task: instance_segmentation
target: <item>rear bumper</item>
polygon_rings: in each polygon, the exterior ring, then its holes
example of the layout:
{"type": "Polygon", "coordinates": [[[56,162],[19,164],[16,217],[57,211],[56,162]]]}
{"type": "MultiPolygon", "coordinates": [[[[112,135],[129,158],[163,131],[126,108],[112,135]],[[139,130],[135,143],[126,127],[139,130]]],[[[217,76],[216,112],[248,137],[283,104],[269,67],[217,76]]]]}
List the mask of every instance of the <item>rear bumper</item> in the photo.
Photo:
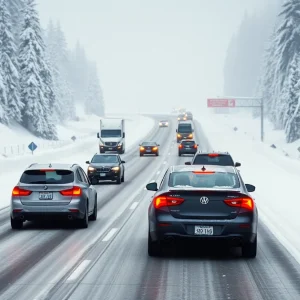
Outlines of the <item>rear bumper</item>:
{"type": "Polygon", "coordinates": [[[11,215],[12,219],[22,220],[26,221],[27,220],[31,221],[32,220],[36,220],[41,219],[39,220],[50,219],[68,219],[71,215],[72,219],[82,219],[85,214],[85,203],[81,203],[78,199],[70,202],[70,204],[61,206],[35,206],[23,205],[20,201],[16,201],[11,207],[11,215]]]}
{"type": "Polygon", "coordinates": [[[155,155],[159,153],[158,151],[149,151],[151,152],[144,151],[140,151],[140,154],[143,155],[155,155]]]}
{"type": "Polygon", "coordinates": [[[164,124],[160,125],[158,126],[160,127],[168,127],[168,125],[164,124]]]}
{"type": "Polygon", "coordinates": [[[196,154],[197,153],[197,149],[181,149],[183,150],[179,150],[179,154],[196,154]]]}
{"type": "Polygon", "coordinates": [[[218,241],[223,241],[237,246],[244,243],[253,242],[257,234],[257,223],[246,218],[241,218],[237,217],[236,219],[215,221],[207,220],[170,220],[150,221],[149,226],[150,234],[153,241],[163,241],[171,237],[177,239],[192,239],[209,242],[218,241]],[[212,226],[214,231],[213,235],[195,235],[195,225],[209,226],[212,226]],[[245,228],[247,223],[249,227],[245,228]]]}

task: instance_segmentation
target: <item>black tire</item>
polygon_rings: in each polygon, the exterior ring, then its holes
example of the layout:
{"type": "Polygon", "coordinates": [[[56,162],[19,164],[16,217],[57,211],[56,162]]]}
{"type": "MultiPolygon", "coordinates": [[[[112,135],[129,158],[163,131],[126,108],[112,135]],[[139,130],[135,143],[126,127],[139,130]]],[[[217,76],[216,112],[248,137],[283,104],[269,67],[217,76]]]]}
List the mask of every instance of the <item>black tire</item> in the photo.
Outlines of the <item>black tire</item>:
{"type": "Polygon", "coordinates": [[[125,173],[124,171],[122,178],[121,177],[121,182],[124,182],[125,180],[125,173]]]}
{"type": "Polygon", "coordinates": [[[245,243],[242,247],[242,256],[246,258],[255,258],[257,253],[257,236],[252,244],[250,241],[249,243],[245,243]]]}
{"type": "Polygon", "coordinates": [[[178,156],[181,156],[181,153],[179,151],[178,156]]]}
{"type": "Polygon", "coordinates": [[[144,156],[142,155],[144,154],[140,153],[140,157],[144,156]]]}
{"type": "Polygon", "coordinates": [[[159,156],[159,153],[156,153],[156,156],[159,156]]]}
{"type": "Polygon", "coordinates": [[[150,234],[150,231],[148,234],[148,255],[152,257],[160,256],[161,254],[161,246],[159,242],[157,241],[152,241],[150,234]]]}
{"type": "Polygon", "coordinates": [[[88,207],[86,207],[85,211],[85,215],[84,215],[83,219],[76,220],[78,221],[78,223],[79,227],[82,228],[88,228],[88,220],[89,222],[88,213],[88,207]]]}
{"type": "Polygon", "coordinates": [[[117,184],[121,184],[122,181],[121,176],[122,178],[121,174],[116,181],[117,184]]]}
{"type": "Polygon", "coordinates": [[[97,196],[96,194],[94,208],[93,213],[94,214],[90,215],[89,220],[92,221],[96,221],[97,219],[97,196]]]}
{"type": "Polygon", "coordinates": [[[23,225],[23,221],[22,220],[12,219],[11,217],[11,228],[14,230],[22,229],[23,225]]]}

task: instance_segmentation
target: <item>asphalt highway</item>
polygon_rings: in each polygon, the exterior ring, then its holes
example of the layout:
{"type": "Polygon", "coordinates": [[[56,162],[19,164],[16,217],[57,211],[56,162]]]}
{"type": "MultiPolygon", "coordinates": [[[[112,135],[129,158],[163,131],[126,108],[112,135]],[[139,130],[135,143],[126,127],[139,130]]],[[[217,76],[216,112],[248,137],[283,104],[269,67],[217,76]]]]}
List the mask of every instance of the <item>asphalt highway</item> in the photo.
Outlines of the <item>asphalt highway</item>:
{"type": "MultiPolygon", "coordinates": [[[[170,245],[166,250],[163,257],[157,258],[147,257],[147,238],[148,234],[147,211],[153,192],[145,191],[145,185],[152,180],[160,182],[168,165],[183,164],[192,157],[178,157],[175,138],[177,121],[168,116],[172,121],[169,128],[158,128],[151,133],[148,139],[154,140],[160,144],[160,157],[139,157],[138,144],[121,157],[125,160],[125,183],[118,185],[109,183],[97,185],[98,193],[98,220],[89,223],[89,229],[77,229],[64,224],[48,224],[26,223],[23,230],[13,232],[10,227],[8,209],[0,210],[0,299],[16,299],[91,300],[159,300],[240,299],[281,300],[300,299],[300,266],[279,242],[263,223],[259,223],[258,242],[258,254],[256,259],[242,259],[238,250],[228,250],[222,247],[206,247],[195,244],[186,243],[175,248],[170,245]]],[[[196,138],[202,150],[210,150],[209,139],[203,132],[199,123],[195,121],[196,127],[196,138]]],[[[166,116],[152,116],[157,120],[166,118],[166,116]]]]}

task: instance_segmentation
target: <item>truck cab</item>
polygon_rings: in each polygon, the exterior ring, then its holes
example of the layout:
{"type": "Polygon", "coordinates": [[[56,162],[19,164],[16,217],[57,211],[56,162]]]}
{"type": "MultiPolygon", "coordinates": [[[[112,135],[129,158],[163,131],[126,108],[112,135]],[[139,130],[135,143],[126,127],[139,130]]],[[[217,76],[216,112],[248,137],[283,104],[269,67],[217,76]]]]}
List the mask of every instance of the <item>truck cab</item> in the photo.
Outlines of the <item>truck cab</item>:
{"type": "Polygon", "coordinates": [[[123,119],[116,119],[110,118],[112,119],[105,118],[107,119],[101,119],[100,122],[100,131],[97,135],[97,136],[99,140],[99,152],[101,153],[112,152],[116,152],[120,154],[126,153],[125,152],[125,120],[123,119]]]}

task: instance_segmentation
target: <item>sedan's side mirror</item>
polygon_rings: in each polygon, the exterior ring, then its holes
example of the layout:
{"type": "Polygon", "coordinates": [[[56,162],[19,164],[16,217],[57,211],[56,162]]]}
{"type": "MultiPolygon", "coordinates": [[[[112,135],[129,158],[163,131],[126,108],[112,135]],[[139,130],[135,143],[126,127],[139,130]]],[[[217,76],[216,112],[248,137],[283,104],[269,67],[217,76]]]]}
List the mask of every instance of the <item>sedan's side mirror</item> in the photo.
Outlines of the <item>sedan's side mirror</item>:
{"type": "Polygon", "coordinates": [[[146,189],[150,191],[157,191],[158,190],[157,185],[157,183],[155,182],[150,182],[152,183],[148,183],[146,186],[146,189]]]}
{"type": "Polygon", "coordinates": [[[256,188],[254,185],[249,184],[245,184],[246,188],[248,192],[254,192],[256,188]]]}
{"type": "Polygon", "coordinates": [[[177,132],[178,132],[177,128],[176,131],[177,132]]]}
{"type": "Polygon", "coordinates": [[[191,162],[185,162],[185,165],[191,165],[191,162]]]}
{"type": "Polygon", "coordinates": [[[97,134],[97,138],[100,138],[100,136],[98,132],[97,134]]]}
{"type": "Polygon", "coordinates": [[[123,131],[123,138],[125,138],[125,133],[123,131]]]}
{"type": "Polygon", "coordinates": [[[235,163],[235,167],[240,167],[241,165],[241,163],[237,162],[235,163]]]}
{"type": "Polygon", "coordinates": [[[86,161],[86,164],[90,164],[90,161],[86,161]]]}
{"type": "Polygon", "coordinates": [[[124,164],[126,162],[122,160],[121,163],[124,164]]]}

